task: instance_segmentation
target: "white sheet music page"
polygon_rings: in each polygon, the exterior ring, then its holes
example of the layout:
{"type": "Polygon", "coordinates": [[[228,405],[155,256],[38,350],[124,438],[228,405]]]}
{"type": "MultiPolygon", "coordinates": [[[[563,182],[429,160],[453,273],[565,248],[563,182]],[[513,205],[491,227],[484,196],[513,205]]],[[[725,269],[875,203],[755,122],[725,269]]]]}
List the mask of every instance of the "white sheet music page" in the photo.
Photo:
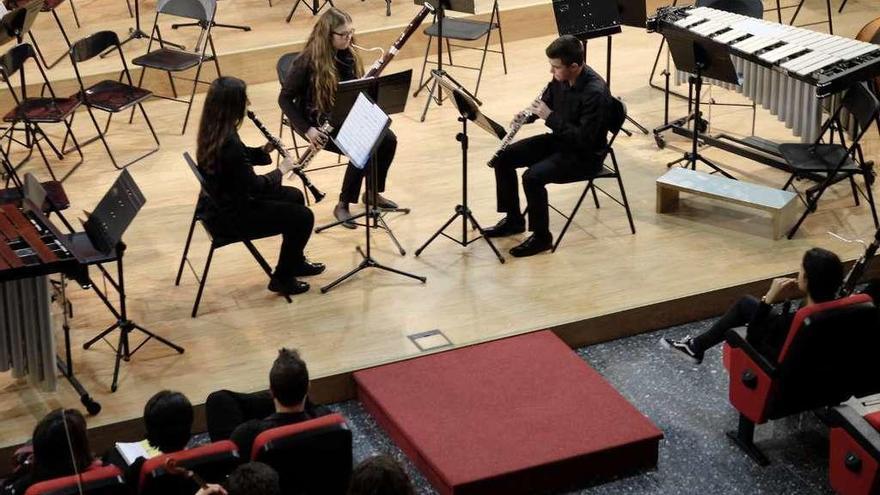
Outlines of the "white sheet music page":
{"type": "Polygon", "coordinates": [[[363,169],[368,162],[375,144],[390,119],[378,106],[371,101],[361,92],[334,140],[337,145],[356,167],[363,169]]]}

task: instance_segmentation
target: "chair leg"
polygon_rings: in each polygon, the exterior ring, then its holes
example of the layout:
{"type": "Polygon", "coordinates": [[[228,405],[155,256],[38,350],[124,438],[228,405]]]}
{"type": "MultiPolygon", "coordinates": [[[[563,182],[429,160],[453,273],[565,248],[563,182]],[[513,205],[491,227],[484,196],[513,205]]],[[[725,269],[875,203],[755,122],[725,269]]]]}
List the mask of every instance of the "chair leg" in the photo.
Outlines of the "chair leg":
{"type": "Polygon", "coordinates": [[[727,431],[727,436],[755,462],[761,466],[766,466],[770,464],[769,460],[754,443],[753,439],[754,435],[755,424],[750,420],[741,414],[739,420],[737,431],[727,431]]]}
{"type": "Polygon", "coordinates": [[[179,286],[182,274],[187,257],[195,227],[196,221],[197,221],[195,211],[193,216],[188,232],[178,271],[175,280],[175,286],[179,286]]]}
{"type": "Polygon", "coordinates": [[[76,25],[78,29],[82,27],[78,18],[78,14],[73,0],[68,0],[69,5],[70,5],[75,22],[76,25]]]}
{"type": "MultiPolygon", "coordinates": [[[[71,44],[69,38],[63,25],[55,9],[51,10],[54,19],[57,25],[68,48],[70,48],[71,44]]],[[[46,69],[51,69],[63,60],[68,58],[68,53],[65,51],[54,61],[50,64],[46,65],[46,69]]],[[[78,21],[76,26],[79,27],[78,21]]]]}
{"type": "MultiPolygon", "coordinates": [[[[141,69],[138,81],[137,87],[142,89],[142,83],[146,72],[148,68],[144,66],[141,69]]],[[[129,119],[129,124],[133,124],[133,118],[136,110],[134,106],[132,106],[129,119]]]]}
{"type": "MultiPolygon", "coordinates": [[[[635,234],[636,232],[634,225],[633,217],[628,202],[626,195],[625,190],[619,170],[617,168],[617,179],[623,202],[624,207],[627,215],[632,234],[635,234]]],[[[612,153],[612,159],[615,163],[615,169],[616,167],[616,160],[612,153]]]]}
{"type": "Polygon", "coordinates": [[[157,146],[157,147],[161,146],[157,135],[150,121],[146,112],[141,103],[137,103],[138,107],[139,107],[144,118],[157,146]]]}
{"type": "Polygon", "coordinates": [[[190,98],[187,104],[187,108],[181,133],[181,136],[185,134],[189,116],[190,116],[192,104],[194,100],[194,96],[199,82],[200,73],[202,66],[201,62],[197,68],[194,80],[190,98]]]}
{"type": "Polygon", "coordinates": [[[590,188],[594,202],[595,207],[598,209],[600,208],[598,197],[596,190],[595,185],[591,182],[590,188]]]}
{"type": "Polygon", "coordinates": [[[213,37],[212,36],[208,38],[210,48],[211,46],[212,56],[217,74],[217,78],[222,77],[221,70],[219,64],[219,60],[217,56],[213,41],[213,37]]]}
{"type": "MultiPolygon", "coordinates": [[[[110,158],[112,163],[116,169],[120,169],[113,154],[97,121],[90,107],[86,105],[87,112],[88,112],[98,134],[98,136],[106,150],[110,158]]],[[[108,122],[109,125],[109,119],[108,122]]]]}
{"type": "Polygon", "coordinates": [[[502,30],[501,26],[500,15],[500,11],[496,11],[496,25],[497,25],[502,61],[505,76],[507,74],[506,55],[504,47],[502,30]]]}
{"type": "Polygon", "coordinates": [[[788,179],[782,188],[782,190],[787,190],[791,185],[795,178],[795,174],[792,174],[788,179]]]}
{"type": "Polygon", "coordinates": [[[446,51],[448,62],[449,65],[453,65],[452,52],[451,44],[449,38],[444,38],[444,39],[446,46],[446,51]]]}
{"type": "Polygon", "coordinates": [[[429,40],[427,45],[420,76],[419,83],[419,89],[417,89],[413,96],[417,96],[419,92],[424,86],[424,76],[428,57],[433,39],[433,37],[429,35],[428,40],[429,40]]]}
{"type": "Polygon", "coordinates": [[[474,94],[475,97],[478,92],[481,80],[487,54],[491,33],[491,28],[486,35],[486,40],[484,46],[476,84],[474,94]]]}
{"type": "Polygon", "coordinates": [[[867,199],[871,211],[874,224],[875,228],[880,228],[880,222],[878,222],[878,216],[876,211],[872,189],[869,179],[867,175],[864,176],[867,199]]]}
{"type": "MultiPolygon", "coordinates": [[[[53,181],[57,181],[57,177],[56,177],[52,168],[48,160],[42,147],[39,142],[39,137],[35,131],[34,141],[33,143],[37,148],[40,155],[43,160],[46,167],[53,181]]],[[[45,140],[45,134],[44,137],[45,140]]]]}
{"type": "MultiPolygon", "coordinates": [[[[267,275],[271,280],[272,274],[272,270],[271,268],[264,258],[255,247],[251,241],[245,240],[243,243],[267,275]]],[[[292,303],[292,298],[287,294],[283,294],[288,303],[292,303]]]]}
{"type": "Polygon", "coordinates": [[[592,189],[593,183],[591,179],[580,196],[571,214],[567,218],[566,222],[564,226],[556,240],[551,250],[554,254],[568,229],[580,207],[588,191],[592,189]]]}
{"type": "Polygon", "coordinates": [[[858,193],[858,189],[855,182],[854,177],[853,175],[849,175],[849,180],[855,204],[855,206],[859,206],[860,202],[858,193]]]}
{"type": "Polygon", "coordinates": [[[212,242],[206,262],[201,277],[199,277],[199,286],[191,314],[192,319],[196,317],[204,289],[213,255],[216,248],[212,242]]]}

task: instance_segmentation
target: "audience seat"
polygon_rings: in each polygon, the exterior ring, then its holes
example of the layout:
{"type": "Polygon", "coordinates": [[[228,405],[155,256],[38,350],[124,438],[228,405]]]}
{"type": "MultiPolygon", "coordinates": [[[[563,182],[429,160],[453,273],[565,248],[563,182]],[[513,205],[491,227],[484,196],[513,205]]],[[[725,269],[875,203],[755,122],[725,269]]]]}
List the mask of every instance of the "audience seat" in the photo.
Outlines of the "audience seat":
{"type": "Polygon", "coordinates": [[[880,410],[862,417],[853,407],[843,405],[834,409],[830,417],[831,428],[829,439],[829,480],[832,487],[839,495],[880,495],[880,410]]]}
{"type": "Polygon", "coordinates": [[[106,466],[98,466],[90,468],[78,476],[73,475],[40,482],[32,485],[25,491],[25,495],[66,495],[70,494],[107,495],[124,495],[128,493],[121,471],[115,466],[110,465],[106,466]]]}
{"type": "Polygon", "coordinates": [[[729,396],[731,403],[740,413],[738,431],[727,433],[731,439],[759,464],[765,465],[770,462],[753,443],[755,425],[790,415],[823,407],[833,407],[853,396],[860,397],[880,392],[880,383],[876,379],[876,356],[871,355],[880,347],[880,334],[875,306],[868,295],[859,294],[827,302],[800,309],[796,314],[776,364],[762,355],[746,341],[745,328],[728,331],[725,351],[729,354],[729,396]]]}
{"type": "Polygon", "coordinates": [[[240,458],[237,447],[232,441],[224,440],[190,449],[158,456],[147,460],[141,468],[138,489],[138,494],[161,495],[193,495],[199,488],[195,481],[179,475],[169,473],[165,467],[166,459],[174,458],[178,466],[194,472],[209,483],[218,483],[224,480],[240,462],[240,458]]]}
{"type": "Polygon", "coordinates": [[[341,414],[330,414],[312,420],[270,429],[260,433],[254,441],[251,460],[262,462],[271,466],[279,473],[282,491],[286,495],[344,495],[347,490],[352,469],[352,435],[341,414]]]}

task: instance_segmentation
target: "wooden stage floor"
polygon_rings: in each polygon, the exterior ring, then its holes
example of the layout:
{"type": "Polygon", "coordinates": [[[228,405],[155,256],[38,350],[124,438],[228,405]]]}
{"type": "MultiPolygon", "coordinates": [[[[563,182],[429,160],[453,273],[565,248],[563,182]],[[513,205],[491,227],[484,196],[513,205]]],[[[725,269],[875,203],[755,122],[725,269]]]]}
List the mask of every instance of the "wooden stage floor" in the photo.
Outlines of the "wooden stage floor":
{"type": "MultiPolygon", "coordinates": [[[[112,322],[92,292],[74,290],[74,359],[80,379],[105,409],[88,422],[92,428],[138,417],[148,396],[163,388],[182,390],[197,405],[214,389],[257,390],[267,387],[267,372],[279,346],[299,348],[315,378],[343,377],[355,370],[421,354],[407,336],[439,328],[456,347],[545,328],[558,329],[572,345],[604,340],[717,313],[745,286],[797,270],[801,253],[810,246],[824,246],[851,260],[863,252],[860,245],[838,242],[827,233],[868,240],[874,233],[867,207],[854,207],[848,186],[835,187],[792,241],[770,239],[770,221],[749,211],[687,197],[676,215],[655,215],[655,179],[666,171],[665,163],[680,156],[687,142],[671,136],[666,150],[658,150],[651,135],[620,136],[616,146],[638,233],[631,236],[623,210],[606,199],[598,211],[587,201],[557,253],[499,263],[482,240],[465,249],[441,237],[416,259],[412,254],[452,213],[461,196],[461,155],[455,137],[459,125],[450,106],[432,107],[424,124],[417,121],[425,97],[411,99],[406,113],[392,117],[400,146],[391,171],[387,196],[414,210],[408,215],[389,215],[386,219],[408,252],[399,256],[384,233],[376,232],[374,256],[385,264],[428,277],[425,284],[376,270],[367,271],[323,296],[318,289],[361,261],[354,247],[363,243],[363,232],[336,228],[312,237],[306,255],[329,265],[326,273],[310,280],[314,288],[289,304],[266,290],[267,279],[242,246],[217,251],[198,318],[189,317],[197,285],[190,272],[176,288],[174,277],[197,195],[197,184],[180,155],[195,150],[196,121],[184,136],[178,135],[184,106],[159,99],[147,103],[147,110],[160,131],[162,150],[130,168],[148,202],[127,234],[126,276],[131,318],[186,348],[182,356],[152,341],[122,366],[119,392],[109,393],[113,361],[112,349],[102,343],[85,352],[80,344],[112,322]]],[[[507,42],[509,75],[502,74],[500,60],[490,55],[481,96],[485,113],[505,124],[550,77],[543,50],[555,34],[548,30],[545,35],[507,42]]],[[[645,84],[660,37],[627,27],[615,42],[613,92],[626,100],[632,116],[650,128],[663,122],[663,95],[645,84]]],[[[26,440],[39,417],[57,406],[79,407],[78,398],[64,382],[55,393],[42,393],[5,374],[0,376],[0,448],[26,440]]],[[[488,226],[497,220],[493,174],[484,164],[498,144],[477,128],[470,128],[470,205],[479,221],[488,226]]],[[[93,207],[117,175],[98,144],[85,148],[85,163],[65,184],[73,204],[68,216],[93,207]]],[[[712,149],[706,153],[743,180],[780,187],[787,177],[782,173],[712,149]]],[[[111,126],[110,143],[124,160],[151,147],[141,118],[129,127],[121,118],[111,126]]],[[[251,85],[252,108],[270,128],[278,129],[277,82],[251,85]]],[[[329,197],[314,208],[318,224],[330,221],[343,169],[311,173],[310,177],[329,197]]],[[[872,0],[851,0],[845,12],[835,18],[840,34],[851,36],[875,13],[872,0]]],[[[712,110],[713,126],[733,132],[748,133],[750,111],[718,107],[712,110]]],[[[765,111],[758,110],[758,134],[774,140],[792,139],[790,133],[765,111]]],[[[551,201],[565,211],[573,205],[582,185],[549,186],[551,201]]],[[[198,229],[191,251],[198,267],[207,255],[207,239],[198,229]]],[[[604,68],[604,42],[591,43],[589,61],[604,68]]],[[[274,263],[280,239],[258,241],[259,249],[274,263]]],[[[396,59],[388,71],[419,68],[421,59],[396,59]]],[[[247,122],[241,131],[246,143],[263,143],[258,131],[247,122]]],[[[344,387],[316,389],[319,399],[345,397],[344,387]]],[[[866,150],[875,161],[880,157],[877,133],[871,130],[866,150]]],[[[745,102],[741,96],[715,89],[717,100],[745,102]]],[[[76,120],[80,137],[92,135],[84,117],[76,120]]],[[[61,174],[71,168],[74,156],[53,164],[61,174]]],[[[672,100],[672,116],[685,114],[685,102],[672,100]]],[[[505,254],[520,238],[497,240],[505,254]]],[[[44,177],[46,173],[37,159],[25,167],[44,177]]],[[[552,231],[559,232],[563,219],[551,214],[552,231]]],[[[539,124],[523,130],[522,136],[544,132],[539,124]]],[[[321,164],[335,161],[327,152],[318,159],[321,164]]],[[[448,234],[461,235],[460,222],[448,234]]],[[[201,95],[193,115],[200,115],[201,95]]]]}

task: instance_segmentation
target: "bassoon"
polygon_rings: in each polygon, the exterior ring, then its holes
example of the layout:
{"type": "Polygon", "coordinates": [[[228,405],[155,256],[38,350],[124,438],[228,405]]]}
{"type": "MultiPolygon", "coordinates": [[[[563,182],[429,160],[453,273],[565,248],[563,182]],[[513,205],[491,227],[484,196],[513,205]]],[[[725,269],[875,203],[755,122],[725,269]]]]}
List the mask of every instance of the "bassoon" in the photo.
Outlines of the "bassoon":
{"type": "Polygon", "coordinates": [[[364,74],[363,78],[378,77],[387,65],[400,50],[406,42],[429,14],[434,12],[434,8],[430,4],[426,2],[417,14],[410,22],[388,50],[383,56],[376,60],[370,68],[364,74]]]}

